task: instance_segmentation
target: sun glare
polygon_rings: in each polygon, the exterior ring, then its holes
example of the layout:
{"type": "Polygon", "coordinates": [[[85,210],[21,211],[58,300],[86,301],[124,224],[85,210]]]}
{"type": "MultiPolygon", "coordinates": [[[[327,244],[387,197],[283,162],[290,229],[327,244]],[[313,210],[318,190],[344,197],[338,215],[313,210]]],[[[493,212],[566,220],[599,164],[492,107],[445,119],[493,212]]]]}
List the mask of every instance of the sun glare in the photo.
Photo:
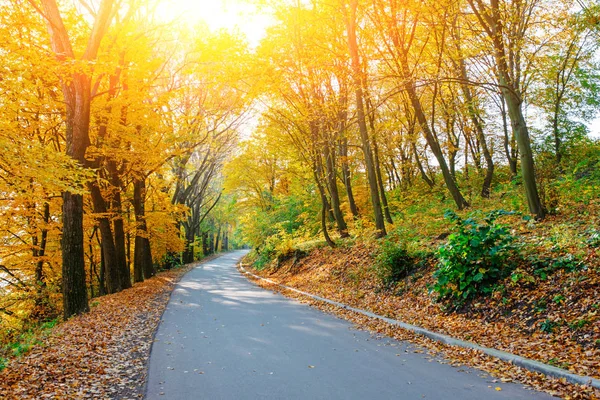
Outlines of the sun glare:
{"type": "Polygon", "coordinates": [[[160,16],[168,20],[178,20],[184,23],[192,25],[202,21],[213,31],[224,29],[232,31],[238,31],[246,36],[249,43],[253,46],[257,45],[265,33],[266,28],[272,23],[272,18],[265,13],[261,13],[257,11],[256,7],[244,1],[234,0],[162,0],[159,5],[158,10],[160,16]]]}

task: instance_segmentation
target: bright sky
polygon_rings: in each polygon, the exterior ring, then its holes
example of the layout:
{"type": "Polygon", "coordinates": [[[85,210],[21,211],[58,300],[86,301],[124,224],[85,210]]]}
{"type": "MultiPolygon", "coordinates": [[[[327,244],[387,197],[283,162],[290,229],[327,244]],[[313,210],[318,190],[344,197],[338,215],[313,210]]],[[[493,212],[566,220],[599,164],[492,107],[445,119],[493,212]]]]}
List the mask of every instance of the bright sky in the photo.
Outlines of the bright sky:
{"type": "Polygon", "coordinates": [[[233,30],[237,30],[244,34],[252,46],[256,46],[265,33],[265,29],[273,22],[267,14],[257,12],[255,7],[250,5],[248,1],[240,0],[161,0],[158,10],[160,15],[169,20],[174,19],[185,21],[189,24],[193,25],[199,21],[204,21],[213,30],[224,29],[233,30]]]}

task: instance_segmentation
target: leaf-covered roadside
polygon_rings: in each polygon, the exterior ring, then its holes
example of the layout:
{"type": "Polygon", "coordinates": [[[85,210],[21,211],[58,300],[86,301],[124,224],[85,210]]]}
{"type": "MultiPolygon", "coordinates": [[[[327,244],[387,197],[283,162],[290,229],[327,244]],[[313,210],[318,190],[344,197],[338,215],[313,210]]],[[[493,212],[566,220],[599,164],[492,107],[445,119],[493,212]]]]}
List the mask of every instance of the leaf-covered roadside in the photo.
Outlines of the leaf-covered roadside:
{"type": "MultiPolygon", "coordinates": [[[[573,275],[562,271],[555,274],[550,281],[537,288],[517,284],[506,297],[495,296],[487,300],[483,299],[461,313],[448,313],[428,295],[427,285],[433,282],[433,268],[423,268],[416,271],[392,291],[382,289],[373,268],[374,256],[368,246],[358,244],[352,247],[340,247],[336,249],[315,249],[305,258],[288,260],[275,269],[255,272],[277,282],[311,293],[458,338],[474,342],[568,369],[575,373],[596,377],[600,377],[600,350],[589,345],[599,338],[599,322],[596,314],[581,311],[599,298],[597,275],[589,272],[585,278],[573,279],[573,275]],[[543,311],[549,320],[561,319],[567,321],[589,320],[585,327],[566,324],[550,334],[539,327],[541,304],[550,292],[555,299],[557,288],[563,288],[561,302],[548,301],[543,311]]],[[[400,328],[311,299],[310,303],[348,319],[365,328],[404,340],[414,341],[436,352],[441,351],[453,362],[475,366],[484,369],[500,379],[518,381],[567,399],[600,399],[600,392],[543,376],[483,355],[475,351],[449,347],[415,335],[400,328]]],[[[299,298],[293,291],[284,294],[299,298]]],[[[271,285],[269,289],[279,290],[271,285]]]]}
{"type": "Polygon", "coordinates": [[[174,285],[182,275],[195,265],[191,264],[185,267],[164,272],[127,290],[96,299],[90,312],[73,318],[55,327],[47,337],[40,339],[42,343],[20,358],[14,359],[0,374],[0,398],[5,399],[131,399],[142,398],[149,352],[154,333],[174,285]]]}

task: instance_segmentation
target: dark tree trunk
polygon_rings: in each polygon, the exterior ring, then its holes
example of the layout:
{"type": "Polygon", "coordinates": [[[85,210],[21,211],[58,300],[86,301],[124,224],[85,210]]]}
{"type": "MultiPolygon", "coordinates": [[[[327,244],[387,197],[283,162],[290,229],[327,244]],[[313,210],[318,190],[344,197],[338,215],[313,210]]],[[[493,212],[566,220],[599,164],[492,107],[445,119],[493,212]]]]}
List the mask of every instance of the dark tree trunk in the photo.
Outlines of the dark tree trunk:
{"type": "Polygon", "coordinates": [[[100,190],[96,182],[92,182],[89,186],[94,212],[100,215],[98,222],[100,232],[102,239],[102,250],[104,254],[106,272],[107,276],[106,283],[108,294],[116,293],[122,290],[121,280],[119,270],[117,254],[113,237],[110,220],[108,216],[108,211],[100,190]]]}
{"type": "Polygon", "coordinates": [[[32,313],[31,318],[36,319],[43,318],[44,310],[47,297],[45,289],[47,285],[43,269],[45,263],[44,258],[46,252],[48,231],[47,226],[50,219],[50,213],[49,202],[44,202],[42,218],[44,226],[41,230],[41,237],[38,244],[37,231],[33,237],[33,257],[38,260],[35,263],[35,283],[36,291],[34,312],[32,313]]]}
{"type": "MultiPolygon", "coordinates": [[[[63,195],[63,228],[61,241],[62,253],[62,284],[64,319],[89,310],[85,277],[85,259],[83,225],[83,196],[66,191],[63,195]]],[[[66,107],[66,154],[82,165],[86,165],[85,152],[90,143],[89,135],[91,96],[91,77],[78,72],[62,81],[62,89],[66,107]]],[[[41,4],[48,26],[53,52],[61,59],[73,60],[75,56],[68,33],[55,0],[42,0],[41,4]]],[[[113,15],[113,0],[104,0],[99,4],[92,31],[81,59],[88,61],[95,60],[102,39],[107,31],[113,15]]]]}
{"type": "Polygon", "coordinates": [[[227,228],[223,233],[223,251],[228,251],[229,249],[228,232],[227,228]]]}
{"type": "Polygon", "coordinates": [[[114,161],[109,161],[108,166],[108,170],[111,176],[111,182],[114,191],[112,199],[112,205],[114,217],[113,224],[115,249],[117,260],[117,267],[119,275],[120,283],[122,289],[132,288],[131,278],[131,274],[127,260],[126,244],[122,208],[121,192],[122,188],[122,184],[116,165],[114,161]]]}
{"type": "Polygon", "coordinates": [[[135,178],[133,182],[134,188],[134,195],[133,204],[135,217],[137,226],[136,231],[134,253],[134,282],[140,282],[155,275],[154,265],[153,264],[149,239],[145,216],[145,200],[146,194],[145,179],[139,179],[135,178]]]}
{"type": "Polygon", "coordinates": [[[359,212],[354,197],[352,188],[351,175],[348,159],[348,140],[346,136],[346,113],[344,112],[340,118],[339,147],[339,151],[341,162],[342,179],[345,187],[349,205],[352,214],[355,219],[359,217],[359,212]]]}
{"type": "Polygon", "coordinates": [[[498,81],[507,109],[519,151],[521,164],[521,172],[530,212],[538,219],[544,219],[546,212],[541,201],[537,187],[535,172],[535,167],[528,128],[522,110],[522,101],[519,80],[514,78],[511,74],[511,70],[507,56],[512,49],[505,47],[504,24],[501,7],[498,0],[491,0],[489,6],[481,2],[468,1],[482,26],[492,41],[498,81]]]}
{"type": "Polygon", "coordinates": [[[217,253],[219,251],[219,247],[221,235],[221,231],[222,229],[221,225],[219,225],[218,230],[216,236],[215,249],[217,253]]]}
{"type": "MultiPolygon", "coordinates": [[[[377,142],[374,134],[373,137],[373,144],[375,168],[376,176],[383,208],[384,214],[386,220],[389,224],[393,224],[393,220],[390,212],[382,176],[381,167],[379,156],[379,150],[377,142]]],[[[372,128],[374,131],[374,123],[372,128]]]]}
{"type": "MultiPolygon", "coordinates": [[[[336,223],[340,237],[344,238],[349,237],[347,226],[340,208],[340,203],[339,194],[337,186],[337,176],[335,162],[335,156],[332,152],[331,145],[327,142],[324,146],[324,152],[326,169],[325,174],[327,184],[329,188],[329,192],[331,196],[331,204],[332,210],[336,223]]],[[[321,169],[320,165],[317,169],[321,169]]]]}
{"type": "Polygon", "coordinates": [[[203,254],[204,256],[208,256],[210,253],[210,248],[209,243],[208,232],[203,232],[202,235],[203,254]]]}
{"type": "Polygon", "coordinates": [[[102,250],[102,244],[101,240],[99,236],[97,236],[99,245],[100,247],[100,271],[98,280],[99,286],[99,295],[102,296],[107,294],[106,285],[106,272],[104,254],[102,250]]]}

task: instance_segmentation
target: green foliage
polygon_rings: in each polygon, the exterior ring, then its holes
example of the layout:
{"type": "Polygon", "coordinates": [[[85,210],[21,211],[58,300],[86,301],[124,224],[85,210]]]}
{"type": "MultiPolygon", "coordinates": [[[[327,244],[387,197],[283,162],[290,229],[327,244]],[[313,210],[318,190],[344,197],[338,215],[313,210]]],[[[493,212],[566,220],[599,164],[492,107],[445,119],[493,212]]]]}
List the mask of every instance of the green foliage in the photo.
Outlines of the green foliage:
{"type": "Polygon", "coordinates": [[[541,259],[534,255],[529,256],[528,259],[533,268],[533,274],[537,276],[542,280],[546,280],[548,276],[559,270],[563,270],[569,272],[579,271],[585,268],[585,264],[579,260],[572,254],[568,254],[564,256],[557,256],[553,258],[545,258],[541,259]]]}
{"type": "Polygon", "coordinates": [[[378,277],[383,285],[388,287],[401,280],[407,276],[414,267],[415,263],[415,259],[409,253],[405,246],[390,240],[386,240],[381,244],[380,251],[376,258],[374,267],[378,277]]]}
{"type": "Polygon", "coordinates": [[[165,254],[162,260],[161,265],[166,269],[173,269],[179,268],[183,266],[183,262],[179,253],[168,252],[170,253],[165,254]]]}
{"type": "Polygon", "coordinates": [[[464,220],[452,211],[446,211],[445,216],[455,223],[456,231],[449,236],[447,242],[438,249],[439,264],[434,276],[437,281],[430,289],[438,293],[438,300],[449,299],[457,307],[478,295],[491,293],[496,283],[510,272],[509,258],[513,255],[514,249],[512,244],[514,239],[507,227],[496,223],[498,217],[512,213],[501,210],[496,210],[488,213],[484,218],[484,223],[479,222],[472,216],[464,220]]]}
{"type": "Polygon", "coordinates": [[[559,324],[549,319],[545,319],[540,325],[540,330],[545,333],[553,333],[555,329],[558,325],[559,324]]]}
{"type": "Polygon", "coordinates": [[[58,323],[58,318],[38,325],[37,324],[31,327],[26,331],[15,337],[13,342],[7,344],[0,349],[0,371],[6,367],[9,358],[15,357],[19,357],[28,352],[35,346],[42,343],[40,339],[44,336],[48,334],[51,329],[58,323]]]}
{"type": "Polygon", "coordinates": [[[569,328],[574,331],[579,330],[583,328],[591,323],[589,319],[585,318],[581,318],[583,319],[580,319],[568,324],[569,328]]]}

